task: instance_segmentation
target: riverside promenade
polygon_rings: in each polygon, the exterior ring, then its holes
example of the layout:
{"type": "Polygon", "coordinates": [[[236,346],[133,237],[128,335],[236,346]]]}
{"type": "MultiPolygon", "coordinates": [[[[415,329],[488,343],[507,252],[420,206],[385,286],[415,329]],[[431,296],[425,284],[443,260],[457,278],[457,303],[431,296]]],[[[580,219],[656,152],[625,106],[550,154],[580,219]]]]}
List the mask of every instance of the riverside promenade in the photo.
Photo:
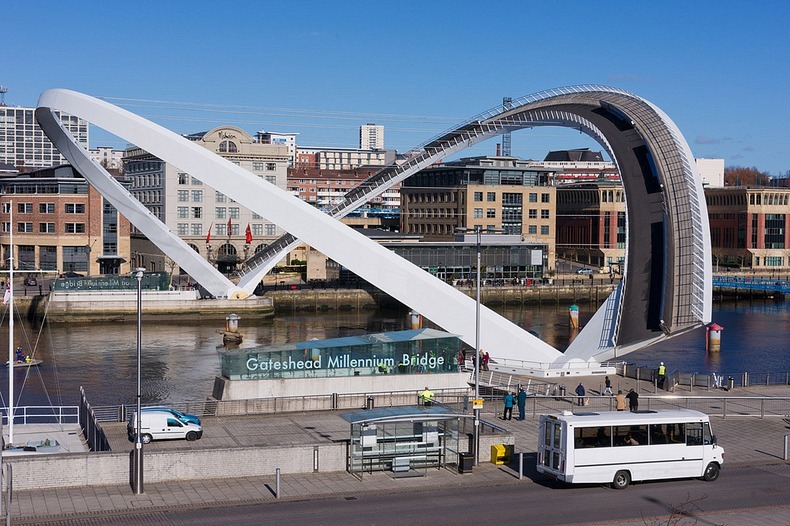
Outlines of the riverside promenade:
{"type": "MultiPolygon", "coordinates": [[[[248,505],[275,501],[275,476],[207,479],[166,483],[146,483],[144,495],[134,495],[128,485],[98,486],[14,492],[11,508],[14,524],[34,524],[63,522],[69,524],[92,523],[99,516],[124,516],[153,519],[157,513],[167,510],[248,505]]],[[[363,482],[345,472],[327,472],[307,474],[283,474],[280,483],[280,500],[294,500],[354,497],[362,495],[418,491],[422,488],[445,488],[449,494],[457,487],[493,486],[522,484],[528,492],[529,485],[539,478],[534,469],[538,422],[529,404],[526,421],[503,421],[499,419],[500,403],[487,403],[482,417],[505,427],[515,438],[515,457],[507,467],[482,461],[471,473],[461,474],[447,469],[431,470],[423,477],[400,479],[384,471],[365,475],[363,482]],[[517,460],[519,452],[525,453],[524,479],[519,481],[517,460]]],[[[782,470],[790,466],[783,458],[784,436],[790,434],[790,421],[785,415],[758,417],[729,414],[725,417],[712,416],[711,422],[719,443],[725,448],[727,459],[721,476],[727,477],[727,467],[780,465],[782,470]]],[[[272,444],[290,443],[295,445],[309,443],[322,434],[336,436],[348,427],[335,412],[314,413],[306,412],[256,416],[254,420],[257,428],[276,429],[269,436],[272,444]]],[[[744,511],[718,512],[704,515],[707,524],[789,524],[790,503],[785,507],[744,511]]],[[[696,388],[693,393],[681,389],[676,394],[684,396],[790,397],[790,386],[738,388],[729,393],[719,390],[714,392],[696,388]]],[[[648,402],[652,385],[627,378],[613,377],[614,389],[639,388],[642,408],[648,402]]],[[[588,394],[594,395],[601,378],[573,378],[588,385],[588,394]]],[[[606,525],[624,525],[633,523],[608,521],[606,525]]],[[[575,397],[568,397],[569,409],[575,397]]]]}

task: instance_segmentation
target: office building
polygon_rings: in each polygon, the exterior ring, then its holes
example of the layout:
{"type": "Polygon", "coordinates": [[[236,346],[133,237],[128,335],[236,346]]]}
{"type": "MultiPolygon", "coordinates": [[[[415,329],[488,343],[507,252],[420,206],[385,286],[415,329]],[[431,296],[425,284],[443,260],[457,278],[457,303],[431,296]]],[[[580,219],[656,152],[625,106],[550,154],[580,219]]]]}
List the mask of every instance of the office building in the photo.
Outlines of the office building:
{"type": "Polygon", "coordinates": [[[70,164],[35,170],[29,173],[0,177],[1,208],[0,213],[1,228],[0,237],[4,269],[10,256],[10,233],[13,228],[15,269],[52,272],[51,277],[64,273],[116,275],[129,272],[130,225],[70,164]],[[13,209],[13,225],[10,217],[13,209]]]}
{"type": "MultiPolygon", "coordinates": [[[[35,108],[29,108],[6,106],[0,106],[0,165],[7,164],[19,169],[58,166],[68,162],[55,147],[41,129],[35,119],[35,108]]],[[[81,145],[87,149],[89,145],[89,128],[86,120],[57,111],[55,111],[64,127],[74,136],[81,145]]]]}
{"type": "MultiPolygon", "coordinates": [[[[235,271],[244,260],[281,235],[282,231],[263,217],[238,204],[220,192],[214,190],[172,164],[163,161],[139,148],[127,150],[124,158],[125,174],[131,184],[130,192],[155,215],[195,250],[217,266],[220,271],[228,273],[235,271]]],[[[190,140],[210,150],[285,191],[287,183],[288,154],[286,145],[260,144],[243,130],[230,126],[220,126],[209,131],[185,136],[190,140]]],[[[152,271],[159,270],[178,271],[163,266],[174,264],[166,259],[157,248],[141,235],[135,235],[133,255],[138,265],[152,271]]]]}
{"type": "Polygon", "coordinates": [[[483,156],[462,159],[427,168],[404,181],[401,188],[401,231],[408,235],[421,235],[425,241],[449,241],[454,239],[456,227],[473,228],[478,225],[483,228],[500,228],[507,234],[518,236],[521,242],[546,245],[548,249],[547,259],[550,266],[554,265],[556,189],[553,185],[554,170],[530,167],[530,162],[511,157],[496,157],[483,156]]]}

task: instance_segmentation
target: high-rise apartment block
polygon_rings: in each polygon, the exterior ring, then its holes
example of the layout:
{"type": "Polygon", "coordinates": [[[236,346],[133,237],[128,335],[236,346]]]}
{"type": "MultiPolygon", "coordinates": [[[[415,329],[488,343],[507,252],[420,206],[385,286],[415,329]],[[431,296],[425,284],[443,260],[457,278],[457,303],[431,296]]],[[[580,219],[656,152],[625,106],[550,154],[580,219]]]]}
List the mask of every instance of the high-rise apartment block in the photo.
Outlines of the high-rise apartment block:
{"type": "MultiPolygon", "coordinates": [[[[0,106],[0,164],[6,164],[18,168],[32,167],[33,168],[54,166],[67,163],[67,161],[54,146],[38,125],[34,116],[35,108],[0,106]]],[[[61,112],[55,111],[64,127],[76,138],[79,143],[87,149],[89,145],[89,130],[87,121],[61,112]]]]}
{"type": "Polygon", "coordinates": [[[384,150],[384,126],[370,123],[364,125],[360,126],[360,133],[359,148],[362,150],[384,150]]]}

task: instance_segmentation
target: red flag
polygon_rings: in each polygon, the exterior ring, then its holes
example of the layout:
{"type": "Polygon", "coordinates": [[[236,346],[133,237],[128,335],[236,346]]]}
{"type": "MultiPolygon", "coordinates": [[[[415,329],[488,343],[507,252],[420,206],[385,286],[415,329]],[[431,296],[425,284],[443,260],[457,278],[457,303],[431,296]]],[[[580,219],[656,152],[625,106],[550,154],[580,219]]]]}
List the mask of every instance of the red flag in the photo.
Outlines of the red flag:
{"type": "Polygon", "coordinates": [[[227,225],[227,233],[229,237],[232,235],[232,220],[229,218],[227,225]]]}
{"type": "Polygon", "coordinates": [[[210,224],[207,234],[206,241],[207,246],[209,243],[210,245],[211,235],[211,229],[213,225],[213,224],[214,223],[210,224]]]}
{"type": "Polygon", "coordinates": [[[250,225],[248,224],[247,228],[246,229],[246,233],[245,240],[246,244],[250,244],[252,241],[252,234],[250,225]]]}

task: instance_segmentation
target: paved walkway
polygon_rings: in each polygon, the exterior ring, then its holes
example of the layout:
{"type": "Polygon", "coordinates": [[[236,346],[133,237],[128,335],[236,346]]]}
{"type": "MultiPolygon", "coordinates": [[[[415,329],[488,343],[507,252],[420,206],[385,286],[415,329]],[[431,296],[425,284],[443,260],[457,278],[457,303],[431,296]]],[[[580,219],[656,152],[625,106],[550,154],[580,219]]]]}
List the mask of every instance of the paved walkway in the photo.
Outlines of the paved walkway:
{"type": "MultiPolygon", "coordinates": [[[[173,502],[184,508],[258,503],[275,500],[274,492],[275,480],[273,476],[239,479],[219,479],[150,484],[143,495],[134,495],[128,485],[15,492],[11,507],[14,524],[39,524],[45,521],[74,521],[95,516],[96,512],[108,513],[141,510],[153,511],[173,508],[173,502]]],[[[426,477],[397,479],[384,472],[365,474],[362,481],[344,472],[290,475],[285,473],[281,478],[281,499],[304,499],[306,495],[321,497],[354,496],[367,493],[411,491],[420,487],[448,487],[513,484],[526,484],[529,480],[519,481],[516,472],[511,467],[482,463],[470,473],[459,474],[449,470],[428,470],[426,477]]],[[[784,416],[757,417],[753,416],[713,416],[712,425],[719,441],[726,450],[727,466],[787,463],[783,459],[784,436],[790,433],[790,424],[784,416]],[[754,440],[755,435],[763,438],[758,444],[754,440]]],[[[340,420],[334,413],[306,413],[284,415],[258,416],[259,431],[271,424],[279,431],[266,433],[270,440],[282,443],[303,443],[317,438],[304,431],[321,421],[325,427],[339,433],[342,429],[335,426],[335,419],[340,420]],[[286,420],[290,426],[281,425],[286,420]]],[[[786,508],[773,508],[741,514],[735,512],[706,515],[709,524],[787,524],[790,511],[790,502],[786,508]]],[[[489,407],[482,417],[501,424],[514,434],[517,452],[534,453],[537,441],[537,419],[529,415],[526,421],[502,421],[498,419],[498,407],[489,407]]],[[[738,389],[728,394],[735,396],[790,396],[790,387],[756,387],[748,389],[738,389]]],[[[630,388],[632,380],[617,377],[614,381],[621,383],[620,388],[630,388]]],[[[699,390],[697,395],[720,395],[725,393],[699,390]]],[[[602,379],[582,379],[591,387],[602,379]]],[[[243,444],[248,444],[248,436],[240,438],[243,444]]],[[[608,526],[630,524],[606,522],[608,526]]],[[[343,423],[342,432],[347,433],[347,424],[343,423]]],[[[643,397],[648,394],[641,386],[643,397]]],[[[228,440],[218,436],[220,442],[228,440]]]]}

